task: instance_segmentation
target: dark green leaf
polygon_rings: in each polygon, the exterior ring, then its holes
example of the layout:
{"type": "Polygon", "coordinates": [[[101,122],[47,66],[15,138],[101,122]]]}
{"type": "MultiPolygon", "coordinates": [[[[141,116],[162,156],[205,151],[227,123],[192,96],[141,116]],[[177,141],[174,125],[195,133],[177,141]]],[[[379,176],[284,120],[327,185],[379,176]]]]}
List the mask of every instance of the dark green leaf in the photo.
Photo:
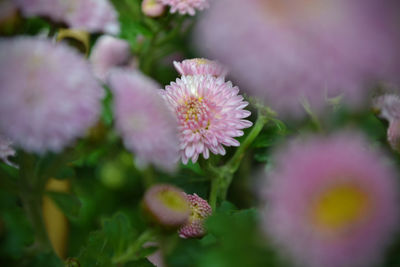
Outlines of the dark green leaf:
{"type": "Polygon", "coordinates": [[[74,195],[66,193],[50,191],[49,191],[45,193],[52,199],[68,218],[73,220],[78,218],[80,212],[81,204],[80,200],[74,195]]]}

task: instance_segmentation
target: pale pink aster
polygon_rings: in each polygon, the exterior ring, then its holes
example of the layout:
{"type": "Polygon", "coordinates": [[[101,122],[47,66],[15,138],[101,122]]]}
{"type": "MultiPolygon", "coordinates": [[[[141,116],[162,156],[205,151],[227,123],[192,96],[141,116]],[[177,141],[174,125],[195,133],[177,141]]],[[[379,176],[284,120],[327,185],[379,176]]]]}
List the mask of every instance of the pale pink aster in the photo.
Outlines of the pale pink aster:
{"type": "Polygon", "coordinates": [[[231,82],[225,82],[223,77],[217,77],[209,76],[183,76],[170,84],[165,89],[160,91],[170,107],[175,113],[178,119],[180,136],[180,152],[183,163],[186,164],[190,158],[195,163],[201,153],[205,159],[209,158],[209,151],[215,154],[225,155],[225,148],[221,145],[230,146],[238,146],[241,144],[234,137],[243,136],[242,129],[250,127],[252,123],[244,118],[250,116],[250,112],[244,109],[248,104],[239,93],[239,88],[233,86],[231,82]]]}
{"type": "Polygon", "coordinates": [[[328,137],[313,136],[308,139],[297,140],[275,155],[274,168],[267,176],[260,195],[266,204],[262,209],[263,229],[284,256],[290,257],[296,266],[319,267],[360,267],[379,266],[385,251],[399,227],[399,208],[398,175],[381,152],[367,148],[368,143],[356,134],[344,133],[328,137]]]}
{"type": "Polygon", "coordinates": [[[48,151],[59,152],[77,138],[84,135],[87,129],[97,121],[101,110],[101,99],[103,95],[103,90],[91,73],[89,65],[84,58],[73,49],[63,44],[55,44],[48,40],[25,37],[19,37],[12,39],[0,39],[0,131],[12,139],[15,145],[27,151],[42,154],[48,151]]]}
{"type": "Polygon", "coordinates": [[[174,170],[179,158],[179,144],[176,118],[167,106],[165,102],[158,93],[160,86],[153,80],[138,71],[128,71],[118,70],[110,74],[110,85],[114,94],[114,112],[116,120],[116,127],[121,135],[126,148],[134,153],[136,162],[141,166],[151,163],[160,168],[167,170],[174,170]]]}
{"type": "Polygon", "coordinates": [[[106,35],[102,35],[96,42],[92,50],[90,57],[90,61],[92,65],[93,71],[96,77],[102,81],[105,82],[110,72],[114,67],[118,67],[127,66],[129,62],[132,57],[130,49],[129,43],[124,40],[116,38],[112,36],[106,35]]]}
{"type": "Polygon", "coordinates": [[[157,17],[161,16],[164,12],[165,10],[165,6],[159,1],[161,0],[143,0],[141,5],[142,11],[146,16],[153,17],[157,17]]]}
{"type": "Polygon", "coordinates": [[[191,214],[187,222],[180,228],[178,232],[180,237],[185,238],[197,238],[201,237],[205,235],[206,231],[204,227],[204,220],[212,214],[212,209],[208,202],[200,197],[196,194],[191,195],[189,194],[185,194],[188,201],[191,212],[191,214]]]}
{"type": "Polygon", "coordinates": [[[368,88],[379,80],[385,79],[398,82],[400,75],[399,35],[397,18],[398,1],[362,0],[257,0],[220,0],[213,2],[213,6],[204,15],[197,25],[194,42],[199,50],[207,57],[216,59],[227,66],[241,88],[245,88],[249,93],[261,98],[281,115],[299,117],[304,115],[303,103],[307,102],[315,112],[322,112],[327,106],[330,98],[341,96],[343,103],[355,108],[363,104],[368,92],[368,88]]]}
{"type": "Polygon", "coordinates": [[[48,17],[56,21],[66,23],[69,27],[90,32],[104,32],[115,35],[119,33],[120,27],[118,20],[118,15],[111,3],[107,0],[15,0],[24,15],[29,17],[32,16],[43,16],[48,17]]]}
{"type": "Polygon", "coordinates": [[[184,76],[193,75],[211,75],[217,77],[225,77],[228,71],[224,66],[215,61],[210,60],[202,58],[195,58],[193,59],[188,59],[181,61],[183,62],[178,62],[174,61],[173,63],[175,68],[180,74],[184,76]]]}
{"type": "Polygon", "coordinates": [[[18,168],[18,166],[9,160],[9,157],[13,157],[16,155],[16,151],[15,150],[12,146],[12,141],[8,138],[6,136],[0,135],[0,160],[1,160],[8,165],[13,167],[18,168]]]}
{"type": "Polygon", "coordinates": [[[144,196],[143,202],[143,206],[146,213],[152,221],[162,226],[169,228],[176,228],[181,226],[188,220],[190,213],[189,205],[182,190],[172,185],[164,184],[158,184],[154,185],[147,190],[144,196]]]}
{"type": "Polygon", "coordinates": [[[209,5],[208,0],[161,0],[159,1],[165,5],[171,6],[170,7],[170,12],[173,13],[177,12],[182,15],[188,14],[192,16],[196,14],[196,10],[203,10],[209,7],[209,5]]]}

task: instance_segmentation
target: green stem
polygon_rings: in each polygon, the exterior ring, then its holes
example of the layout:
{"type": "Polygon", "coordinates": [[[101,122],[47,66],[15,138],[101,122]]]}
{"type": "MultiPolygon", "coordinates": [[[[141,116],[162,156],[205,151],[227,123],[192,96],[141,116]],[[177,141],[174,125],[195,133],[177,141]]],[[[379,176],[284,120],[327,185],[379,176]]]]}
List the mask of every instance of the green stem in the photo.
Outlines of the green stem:
{"type": "Polygon", "coordinates": [[[117,257],[113,258],[112,262],[115,264],[122,264],[135,259],[137,257],[137,253],[143,246],[146,242],[151,241],[155,237],[157,232],[153,229],[149,228],[141,234],[135,242],[129,247],[128,248],[125,253],[117,257]]]}
{"type": "Polygon", "coordinates": [[[31,249],[33,251],[39,250],[42,251],[50,251],[51,249],[50,241],[49,241],[42,214],[42,197],[44,188],[38,180],[35,174],[35,158],[31,155],[26,154],[21,151],[20,172],[20,197],[28,218],[32,224],[35,234],[35,241],[31,249]]]}
{"type": "Polygon", "coordinates": [[[212,171],[214,175],[211,181],[211,188],[210,193],[209,200],[211,207],[215,210],[216,205],[221,201],[226,199],[228,189],[232,181],[234,173],[236,172],[239,167],[242,160],[247,150],[262,130],[264,126],[268,120],[268,115],[264,114],[260,110],[258,113],[258,117],[253,127],[242,144],[236,151],[231,159],[227,163],[225,166],[221,167],[218,171],[214,170],[212,171]]]}
{"type": "Polygon", "coordinates": [[[151,166],[149,166],[144,170],[143,175],[143,182],[145,187],[148,188],[155,183],[154,174],[154,172],[151,166]]]}

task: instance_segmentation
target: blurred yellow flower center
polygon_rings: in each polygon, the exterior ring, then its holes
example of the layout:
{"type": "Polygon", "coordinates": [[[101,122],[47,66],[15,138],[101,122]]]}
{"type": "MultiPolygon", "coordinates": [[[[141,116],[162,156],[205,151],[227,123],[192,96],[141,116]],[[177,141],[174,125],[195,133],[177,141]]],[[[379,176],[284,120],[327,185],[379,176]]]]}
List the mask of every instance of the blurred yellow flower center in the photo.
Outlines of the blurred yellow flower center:
{"type": "Polygon", "coordinates": [[[179,193],[174,191],[169,190],[165,190],[160,192],[159,192],[157,196],[160,201],[166,206],[170,209],[176,211],[180,212],[184,212],[188,211],[189,208],[187,200],[179,193]]]}
{"type": "Polygon", "coordinates": [[[370,206],[370,202],[368,194],[360,188],[352,184],[342,184],[329,188],[317,196],[315,203],[312,209],[312,218],[315,225],[319,228],[327,230],[342,230],[365,218],[366,213],[369,211],[370,206]]]}

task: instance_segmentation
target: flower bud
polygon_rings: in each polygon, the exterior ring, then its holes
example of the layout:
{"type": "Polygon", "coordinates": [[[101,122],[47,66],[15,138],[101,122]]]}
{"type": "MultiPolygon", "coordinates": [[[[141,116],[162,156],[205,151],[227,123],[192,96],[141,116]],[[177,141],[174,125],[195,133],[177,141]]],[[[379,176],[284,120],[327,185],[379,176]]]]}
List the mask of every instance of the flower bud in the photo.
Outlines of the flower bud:
{"type": "Polygon", "coordinates": [[[183,191],[176,187],[171,185],[163,184],[158,184],[160,185],[155,185],[148,189],[144,196],[143,204],[145,212],[149,215],[150,219],[157,224],[166,228],[176,228],[184,224],[188,220],[190,213],[189,203],[188,202],[183,191]]]}

